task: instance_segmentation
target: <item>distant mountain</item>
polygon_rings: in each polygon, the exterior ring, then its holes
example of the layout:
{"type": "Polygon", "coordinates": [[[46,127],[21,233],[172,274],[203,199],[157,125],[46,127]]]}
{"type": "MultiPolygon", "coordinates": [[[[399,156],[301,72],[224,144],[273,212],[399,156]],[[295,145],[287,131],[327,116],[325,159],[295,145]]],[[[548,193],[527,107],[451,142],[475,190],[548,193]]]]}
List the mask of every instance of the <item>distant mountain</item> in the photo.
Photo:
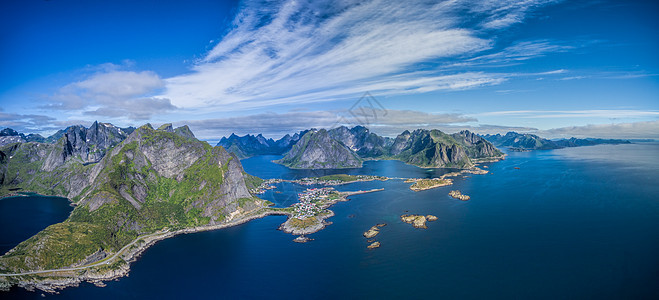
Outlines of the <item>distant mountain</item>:
{"type": "Polygon", "coordinates": [[[630,140],[610,139],[604,139],[592,138],[580,139],[572,137],[572,138],[568,139],[554,140],[553,142],[557,145],[561,147],[572,147],[589,146],[603,144],[631,144],[630,140]]]}
{"type": "Polygon", "coordinates": [[[390,157],[411,164],[422,167],[434,167],[467,168],[473,167],[474,162],[500,158],[503,154],[490,143],[478,136],[468,131],[464,131],[450,135],[438,130],[430,130],[418,129],[412,132],[406,131],[397,136],[389,152],[390,157]]]}
{"type": "Polygon", "coordinates": [[[561,147],[552,141],[547,139],[545,139],[533,134],[522,134],[514,132],[509,132],[503,136],[499,134],[493,135],[485,135],[484,138],[493,144],[498,147],[505,147],[524,150],[538,150],[557,149],[561,147]]]}
{"type": "Polygon", "coordinates": [[[303,135],[297,143],[288,151],[284,157],[276,162],[291,168],[300,169],[328,169],[351,168],[357,168],[362,166],[362,161],[355,151],[351,149],[343,143],[331,137],[330,133],[325,129],[309,131],[303,135]]]}
{"type": "Polygon", "coordinates": [[[591,138],[581,139],[573,137],[569,139],[551,140],[545,139],[533,134],[522,134],[514,132],[509,132],[503,136],[499,134],[493,135],[485,135],[484,138],[493,144],[498,147],[507,147],[516,150],[541,150],[556,149],[568,147],[573,147],[588,146],[602,144],[627,144],[632,143],[628,140],[610,139],[597,139],[591,138]]]}
{"type": "Polygon", "coordinates": [[[292,136],[288,134],[276,141],[271,138],[266,138],[259,134],[256,136],[252,135],[238,136],[232,133],[228,138],[223,136],[216,146],[222,146],[230,152],[236,154],[239,159],[242,159],[258,155],[277,155],[282,154],[290,150],[291,148],[307,131],[303,131],[292,136]]]}
{"type": "Polygon", "coordinates": [[[18,132],[10,128],[4,128],[0,133],[0,146],[8,145],[9,144],[14,143],[37,142],[44,142],[45,138],[38,134],[30,134],[26,135],[22,133],[18,133],[18,132]]]}

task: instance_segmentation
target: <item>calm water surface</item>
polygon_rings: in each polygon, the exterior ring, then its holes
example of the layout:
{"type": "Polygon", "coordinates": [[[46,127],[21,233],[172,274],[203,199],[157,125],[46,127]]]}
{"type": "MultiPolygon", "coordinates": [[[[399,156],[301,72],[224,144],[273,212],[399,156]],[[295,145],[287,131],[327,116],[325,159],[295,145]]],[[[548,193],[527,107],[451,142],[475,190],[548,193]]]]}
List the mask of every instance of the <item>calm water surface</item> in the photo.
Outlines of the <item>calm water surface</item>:
{"type": "MultiPolygon", "coordinates": [[[[82,299],[151,298],[173,299],[186,298],[285,298],[302,299],[423,297],[476,299],[489,298],[601,298],[659,298],[659,145],[655,144],[610,145],[510,154],[505,161],[487,164],[491,173],[456,178],[454,185],[415,193],[401,180],[367,182],[337,186],[340,191],[385,187],[383,192],[359,195],[332,207],[336,214],[327,228],[310,236],[316,240],[305,244],[292,243],[293,236],[276,230],[286,217],[272,216],[227,229],[180,236],[162,241],[147,250],[133,266],[130,275],[101,288],[86,284],[45,297],[82,299]],[[431,214],[439,217],[438,221],[428,223],[428,229],[415,229],[399,220],[402,213],[431,214]],[[375,239],[382,243],[381,249],[367,250],[362,233],[380,221],[388,224],[375,239]],[[461,202],[446,195],[453,188],[471,196],[471,201],[461,202]]],[[[434,177],[451,170],[418,168],[395,161],[367,161],[361,169],[319,171],[291,170],[269,162],[279,156],[261,156],[243,160],[245,171],[263,178],[295,178],[336,173],[381,175],[392,177],[434,177]]],[[[262,196],[281,207],[295,203],[295,193],[307,188],[283,183],[262,196]]],[[[0,296],[13,298],[40,298],[40,294],[15,289],[0,296]]],[[[3,223],[3,242],[7,231],[20,230],[3,223]]],[[[26,219],[34,212],[21,212],[26,219]]]]}

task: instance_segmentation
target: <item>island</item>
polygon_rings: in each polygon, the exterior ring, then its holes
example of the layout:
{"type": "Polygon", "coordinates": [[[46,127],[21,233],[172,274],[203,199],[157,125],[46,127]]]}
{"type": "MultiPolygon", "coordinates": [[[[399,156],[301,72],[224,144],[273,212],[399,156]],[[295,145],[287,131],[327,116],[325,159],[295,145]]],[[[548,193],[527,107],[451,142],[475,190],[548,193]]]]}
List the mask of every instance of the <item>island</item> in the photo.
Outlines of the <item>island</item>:
{"type": "Polygon", "coordinates": [[[410,187],[411,190],[416,191],[422,191],[453,184],[453,180],[447,177],[455,177],[460,175],[469,174],[487,174],[489,171],[478,168],[475,165],[474,167],[457,172],[453,172],[449,173],[443,175],[438,178],[410,178],[405,180],[406,183],[413,183],[410,187]]]}
{"type": "Polygon", "coordinates": [[[433,215],[426,215],[428,216],[420,215],[409,214],[405,214],[400,217],[403,222],[410,224],[412,224],[414,228],[418,228],[427,229],[426,222],[427,221],[435,221],[439,218],[433,215]]]}
{"type": "Polygon", "coordinates": [[[459,190],[453,190],[449,192],[449,196],[453,197],[454,198],[459,200],[466,201],[470,199],[470,196],[462,194],[459,190]]]}
{"type": "Polygon", "coordinates": [[[416,191],[421,191],[431,189],[438,187],[450,185],[453,183],[451,179],[439,178],[433,178],[431,179],[409,179],[404,182],[409,183],[414,183],[410,187],[411,190],[416,191]]]}
{"type": "Polygon", "coordinates": [[[372,249],[379,248],[381,245],[381,243],[377,241],[374,242],[367,246],[368,249],[372,249]]]}

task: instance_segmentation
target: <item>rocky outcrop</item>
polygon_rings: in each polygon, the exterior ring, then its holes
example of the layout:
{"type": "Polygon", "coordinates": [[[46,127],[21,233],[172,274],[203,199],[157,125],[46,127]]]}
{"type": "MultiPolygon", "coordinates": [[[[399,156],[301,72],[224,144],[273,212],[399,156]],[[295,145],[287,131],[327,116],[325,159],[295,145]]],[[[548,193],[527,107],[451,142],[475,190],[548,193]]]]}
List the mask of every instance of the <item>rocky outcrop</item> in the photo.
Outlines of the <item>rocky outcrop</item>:
{"type": "Polygon", "coordinates": [[[377,226],[373,226],[368,230],[365,232],[364,232],[363,236],[369,239],[374,237],[378,235],[379,234],[379,230],[377,226]]]}
{"type": "Polygon", "coordinates": [[[426,222],[429,221],[433,221],[437,220],[437,217],[432,215],[425,216],[421,215],[413,215],[403,214],[405,215],[401,215],[401,220],[406,223],[411,224],[412,224],[414,228],[418,228],[427,229],[426,222]]]}
{"type": "Polygon", "coordinates": [[[470,196],[462,194],[459,190],[453,190],[449,192],[449,196],[459,200],[464,201],[470,200],[470,196]]]}
{"type": "Polygon", "coordinates": [[[276,162],[291,168],[302,169],[327,169],[350,168],[357,168],[362,166],[362,161],[355,152],[340,142],[330,137],[329,133],[324,129],[316,131],[309,131],[298,141],[284,157],[276,162]]]}
{"type": "Polygon", "coordinates": [[[374,242],[367,246],[368,249],[372,249],[379,248],[381,245],[381,243],[377,241],[374,242]]]}

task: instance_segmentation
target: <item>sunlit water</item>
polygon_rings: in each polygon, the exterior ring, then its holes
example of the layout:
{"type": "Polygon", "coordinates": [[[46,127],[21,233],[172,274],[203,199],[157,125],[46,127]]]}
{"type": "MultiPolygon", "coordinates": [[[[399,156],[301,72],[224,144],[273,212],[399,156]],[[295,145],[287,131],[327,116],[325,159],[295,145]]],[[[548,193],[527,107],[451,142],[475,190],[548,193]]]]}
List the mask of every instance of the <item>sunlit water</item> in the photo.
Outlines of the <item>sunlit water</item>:
{"type": "MultiPolygon", "coordinates": [[[[199,298],[392,298],[396,297],[553,299],[560,298],[657,298],[659,294],[659,145],[655,144],[609,145],[510,154],[505,161],[487,164],[491,174],[458,177],[453,185],[415,193],[401,180],[366,182],[337,186],[340,191],[385,187],[383,192],[352,196],[350,201],[333,205],[336,216],[329,219],[333,224],[309,237],[316,239],[306,244],[292,243],[293,236],[276,230],[286,217],[272,216],[227,229],[179,236],[162,241],[147,250],[133,266],[130,275],[101,288],[86,284],[46,297],[87,299],[148,298],[176,299],[199,298]],[[428,229],[415,229],[399,220],[403,213],[432,214],[438,216],[438,221],[428,223],[428,229]],[[388,224],[376,238],[383,246],[374,250],[366,250],[367,241],[361,233],[381,221],[388,224]],[[450,198],[446,193],[457,188],[472,198],[465,202],[450,198]]],[[[380,175],[392,177],[434,177],[450,170],[425,170],[394,161],[367,161],[361,169],[321,171],[291,170],[269,162],[279,156],[259,156],[242,161],[246,171],[262,178],[296,178],[336,173],[380,175]]],[[[295,194],[306,188],[284,182],[262,196],[280,206],[287,206],[295,202],[295,194]]],[[[40,294],[16,289],[2,297],[38,298],[40,294]]],[[[32,212],[20,212],[26,220],[32,212]]],[[[4,234],[14,225],[8,224],[4,234]]]]}

